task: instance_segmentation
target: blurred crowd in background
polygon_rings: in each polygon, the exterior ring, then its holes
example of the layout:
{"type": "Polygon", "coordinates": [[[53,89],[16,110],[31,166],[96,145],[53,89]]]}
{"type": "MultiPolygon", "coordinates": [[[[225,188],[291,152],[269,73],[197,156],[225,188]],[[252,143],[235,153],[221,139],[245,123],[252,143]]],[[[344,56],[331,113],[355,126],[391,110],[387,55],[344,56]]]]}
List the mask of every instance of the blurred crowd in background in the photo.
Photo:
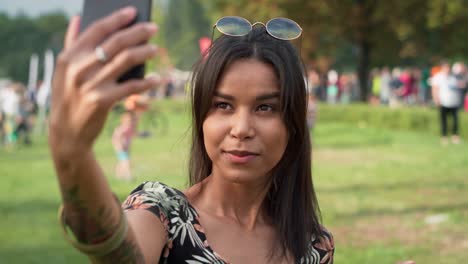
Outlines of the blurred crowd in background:
{"type": "MultiPolygon", "coordinates": [[[[20,82],[4,79],[0,81],[0,145],[8,149],[12,149],[19,144],[26,146],[32,144],[32,134],[45,134],[47,129],[47,117],[50,107],[51,88],[45,82],[39,81],[32,89],[20,82]]],[[[126,111],[134,111],[133,106],[126,101],[134,100],[142,104],[152,104],[155,100],[164,98],[179,97],[185,94],[186,86],[186,81],[189,76],[189,72],[180,71],[176,69],[164,71],[161,75],[161,84],[146,92],[138,95],[133,98],[121,102],[117,107],[124,107],[126,111]]]]}
{"type": "MultiPolygon", "coordinates": [[[[156,72],[162,76],[165,82],[158,88],[139,97],[141,101],[152,101],[156,98],[172,97],[185,94],[186,84],[191,66],[216,36],[212,31],[214,23],[223,15],[234,14],[244,17],[251,21],[267,21],[274,17],[288,17],[298,21],[304,30],[303,36],[297,44],[306,65],[313,65],[307,70],[309,99],[309,127],[313,126],[317,102],[332,104],[346,104],[356,102],[393,107],[413,106],[441,108],[437,99],[440,90],[435,93],[432,79],[440,73],[442,58],[448,59],[451,65],[450,76],[462,83],[449,97],[457,97],[457,110],[468,109],[468,100],[466,96],[466,65],[468,51],[464,44],[467,40],[463,25],[468,25],[467,5],[460,1],[375,1],[268,1],[260,3],[256,1],[187,0],[153,0],[152,18],[160,27],[160,33],[152,41],[159,46],[159,56],[146,64],[148,72],[156,72]]],[[[32,144],[31,132],[44,133],[50,98],[50,81],[53,70],[53,58],[62,48],[62,42],[69,17],[61,11],[51,12],[36,16],[0,12],[0,38],[8,41],[0,41],[0,78],[12,79],[0,81],[0,144],[9,148],[19,143],[32,144]],[[42,82],[36,78],[43,74],[42,82]]]]}
{"type": "MultiPolygon", "coordinates": [[[[434,105],[432,90],[432,78],[441,72],[441,63],[432,67],[423,68],[413,67],[391,67],[374,68],[370,73],[368,87],[369,91],[368,102],[373,105],[386,105],[390,107],[396,107],[404,105],[414,106],[419,105],[423,106],[434,105]]],[[[326,74],[322,74],[311,68],[308,72],[308,89],[314,100],[325,102],[331,104],[344,104],[360,101],[360,86],[356,72],[339,72],[333,69],[329,70],[326,74]]],[[[460,103],[460,107],[468,111],[468,100],[467,93],[468,73],[465,63],[461,62],[456,62],[451,65],[450,75],[464,83],[459,89],[460,103]]]]}
{"type": "MultiPolygon", "coordinates": [[[[50,107],[50,87],[46,87],[40,80],[35,88],[29,90],[23,83],[6,80],[0,80],[0,144],[10,149],[19,143],[26,145],[32,144],[31,133],[45,133],[47,114],[50,107]]],[[[434,95],[432,91],[432,81],[441,71],[441,65],[435,65],[429,68],[403,67],[392,68],[388,67],[376,68],[370,72],[368,88],[369,90],[368,103],[374,105],[383,105],[391,107],[410,106],[435,106],[434,95]]],[[[330,104],[346,104],[360,101],[360,87],[356,72],[341,72],[331,69],[325,73],[320,73],[313,69],[309,69],[307,76],[309,99],[309,127],[313,125],[317,102],[322,102],[330,104]]],[[[139,96],[139,100],[149,105],[156,99],[185,95],[190,72],[181,71],[173,68],[161,74],[163,80],[161,85],[139,96]]],[[[466,66],[463,62],[454,62],[451,66],[450,74],[454,79],[462,81],[463,85],[457,89],[460,99],[459,108],[468,111],[468,96],[467,92],[468,74],[466,66]]],[[[135,111],[132,109],[124,109],[128,111],[135,111]]]]}

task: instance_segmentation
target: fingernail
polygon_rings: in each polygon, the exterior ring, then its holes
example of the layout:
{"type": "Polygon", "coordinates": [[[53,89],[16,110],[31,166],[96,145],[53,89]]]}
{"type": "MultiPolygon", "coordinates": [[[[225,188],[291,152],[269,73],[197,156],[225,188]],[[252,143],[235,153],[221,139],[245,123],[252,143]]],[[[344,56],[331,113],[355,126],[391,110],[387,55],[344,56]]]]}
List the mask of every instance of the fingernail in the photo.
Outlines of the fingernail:
{"type": "Polygon", "coordinates": [[[158,47],[157,45],[152,44],[151,43],[150,48],[153,52],[157,51],[158,47]]]}
{"type": "Polygon", "coordinates": [[[122,14],[124,14],[126,16],[133,16],[136,12],[136,11],[135,7],[131,6],[129,6],[122,9],[122,14]]]}

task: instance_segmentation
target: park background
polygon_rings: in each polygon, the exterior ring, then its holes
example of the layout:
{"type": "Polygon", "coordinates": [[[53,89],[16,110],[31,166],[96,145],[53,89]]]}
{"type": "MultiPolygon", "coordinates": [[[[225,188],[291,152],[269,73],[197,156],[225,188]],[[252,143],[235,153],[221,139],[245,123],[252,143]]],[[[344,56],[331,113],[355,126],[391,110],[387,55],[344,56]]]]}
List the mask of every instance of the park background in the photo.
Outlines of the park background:
{"type": "MultiPolygon", "coordinates": [[[[313,140],[313,175],[325,225],[334,233],[336,246],[335,263],[396,263],[411,258],[418,263],[462,263],[468,259],[468,144],[441,146],[438,135],[437,110],[432,106],[405,106],[395,109],[362,103],[347,105],[318,104],[316,125],[311,133],[313,140]]],[[[222,15],[240,15],[252,21],[266,21],[272,17],[283,16],[296,20],[305,30],[299,43],[305,64],[324,70],[332,67],[340,71],[356,71],[362,84],[367,84],[370,68],[386,66],[433,66],[441,60],[464,61],[468,58],[468,35],[465,29],[468,24],[468,6],[464,0],[408,0],[404,1],[354,0],[277,1],[269,0],[254,1],[162,0],[154,2],[153,18],[160,26],[160,34],[153,40],[166,54],[147,64],[148,72],[162,72],[171,67],[186,71],[200,55],[198,43],[200,37],[211,37],[213,23],[222,15]]],[[[86,259],[67,245],[61,236],[56,215],[60,197],[47,147],[46,134],[40,132],[34,135],[32,146],[19,146],[12,150],[0,149],[0,263],[86,263],[86,259]]],[[[96,152],[117,195],[122,199],[141,181],[157,180],[182,189],[187,185],[186,172],[190,118],[186,97],[182,95],[174,98],[155,101],[152,111],[162,120],[152,137],[137,139],[134,143],[132,155],[137,177],[133,183],[122,182],[113,178],[113,167],[116,161],[106,129],[96,144],[96,152]]],[[[49,48],[56,54],[61,50],[63,36],[71,11],[52,11],[30,14],[26,4],[22,13],[0,12],[0,77],[27,83],[30,55],[36,53],[41,56],[49,48]]],[[[468,115],[461,112],[462,139],[468,140],[468,115]]],[[[361,85],[363,102],[369,93],[369,85],[361,85]]],[[[111,115],[108,126],[118,117],[111,115]]],[[[0,0],[0,10],[6,1],[0,0]]]]}

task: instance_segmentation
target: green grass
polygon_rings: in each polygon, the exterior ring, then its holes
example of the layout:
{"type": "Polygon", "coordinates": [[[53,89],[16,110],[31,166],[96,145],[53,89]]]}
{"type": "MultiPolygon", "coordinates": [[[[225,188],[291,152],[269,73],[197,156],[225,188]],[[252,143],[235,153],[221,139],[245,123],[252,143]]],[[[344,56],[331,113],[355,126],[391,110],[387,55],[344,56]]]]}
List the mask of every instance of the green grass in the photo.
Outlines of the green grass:
{"type": "MultiPolygon", "coordinates": [[[[334,233],[336,246],[335,263],[386,263],[393,264],[405,259],[414,259],[418,264],[463,263],[468,257],[468,143],[443,147],[439,143],[439,139],[433,134],[388,130],[322,120],[313,133],[313,175],[322,211],[324,224],[334,233]],[[443,213],[447,221],[432,225],[425,224],[425,217],[443,213]]],[[[45,138],[38,138],[30,149],[24,147],[11,151],[0,150],[0,263],[87,263],[85,258],[65,243],[60,233],[56,213],[60,203],[57,185],[47,149],[45,138]]],[[[119,182],[112,177],[115,160],[108,134],[103,133],[96,146],[96,152],[114,190],[122,199],[140,182],[146,180],[157,180],[179,188],[186,187],[186,168],[188,144],[188,115],[182,103],[162,102],[160,108],[171,122],[166,134],[135,140],[132,154],[138,179],[132,183],[119,182]]],[[[466,124],[462,124],[462,129],[467,129],[466,124]]]]}

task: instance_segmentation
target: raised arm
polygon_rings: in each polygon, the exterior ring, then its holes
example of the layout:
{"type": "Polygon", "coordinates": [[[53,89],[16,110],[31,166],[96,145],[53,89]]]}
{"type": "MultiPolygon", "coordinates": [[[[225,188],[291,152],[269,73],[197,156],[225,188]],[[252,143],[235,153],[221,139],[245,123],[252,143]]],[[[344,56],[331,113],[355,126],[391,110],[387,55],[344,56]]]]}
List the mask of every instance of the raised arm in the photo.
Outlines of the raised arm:
{"type": "Polygon", "coordinates": [[[134,93],[138,93],[152,87],[158,82],[154,79],[132,80],[121,84],[116,81],[119,76],[135,65],[140,64],[155,55],[156,49],[153,45],[145,44],[155,32],[157,27],[153,24],[139,24],[122,30],[136,15],[135,8],[125,8],[97,22],[79,35],[79,17],[72,18],[67,32],[64,49],[58,57],[52,88],[52,99],[49,128],[49,145],[55,167],[62,196],[64,208],[62,218],[69,227],[81,245],[90,246],[104,244],[110,240],[123,223],[129,223],[121,239],[117,244],[107,248],[104,255],[90,257],[94,263],[137,263],[156,262],[163,247],[166,235],[162,223],[148,212],[137,210],[124,215],[119,203],[114,196],[93,153],[93,145],[104,124],[109,111],[115,102],[134,93]],[[107,60],[99,59],[94,49],[99,45],[106,52],[107,60]]]}

